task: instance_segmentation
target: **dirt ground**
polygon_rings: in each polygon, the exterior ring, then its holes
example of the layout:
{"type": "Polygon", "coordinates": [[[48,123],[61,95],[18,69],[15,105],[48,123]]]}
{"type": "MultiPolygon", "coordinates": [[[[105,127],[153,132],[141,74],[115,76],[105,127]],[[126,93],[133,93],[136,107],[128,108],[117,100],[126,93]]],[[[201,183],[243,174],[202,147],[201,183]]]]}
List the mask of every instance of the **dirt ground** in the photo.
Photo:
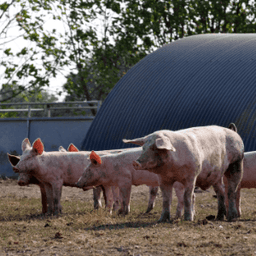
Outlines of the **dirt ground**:
{"type": "MultiPolygon", "coordinates": [[[[190,223],[179,219],[169,223],[156,223],[161,214],[162,206],[161,193],[157,196],[155,208],[148,214],[144,214],[147,207],[148,194],[148,186],[133,187],[131,199],[131,213],[125,217],[110,214],[103,210],[93,211],[92,191],[85,192],[80,189],[67,187],[63,188],[62,198],[63,214],[58,217],[40,215],[41,207],[39,186],[33,185],[26,187],[19,187],[16,180],[0,180],[0,256],[5,255],[125,255],[143,256],[156,255],[256,255],[256,229],[255,225],[256,217],[255,197],[256,191],[246,189],[242,191],[242,215],[240,219],[234,222],[207,220],[207,216],[217,214],[217,203],[212,190],[196,194],[196,219],[190,223]]],[[[177,201],[174,193],[172,207],[172,215],[174,215],[177,201]]]]}

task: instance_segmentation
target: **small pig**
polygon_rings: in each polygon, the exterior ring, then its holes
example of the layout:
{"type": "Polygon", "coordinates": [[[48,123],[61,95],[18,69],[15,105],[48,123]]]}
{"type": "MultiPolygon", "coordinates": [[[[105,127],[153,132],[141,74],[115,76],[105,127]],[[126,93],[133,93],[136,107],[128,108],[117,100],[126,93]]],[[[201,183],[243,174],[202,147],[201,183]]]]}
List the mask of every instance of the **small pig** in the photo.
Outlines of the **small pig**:
{"type": "MultiPolygon", "coordinates": [[[[102,188],[104,192],[105,191],[109,192],[110,188],[112,191],[114,205],[113,207],[114,211],[118,210],[120,206],[119,193],[119,188],[115,186],[110,186],[104,185],[102,186],[98,186],[97,188],[102,188]]],[[[158,187],[155,187],[149,186],[149,194],[150,194],[149,198],[148,207],[146,213],[148,213],[153,209],[154,205],[154,201],[156,197],[158,191],[158,187]]],[[[112,150],[98,151],[97,154],[107,154],[105,155],[115,154],[123,152],[126,152],[133,149],[122,149],[118,150],[112,150]]],[[[72,144],[69,145],[68,151],[78,152],[79,150],[72,144]]],[[[94,202],[96,202],[96,200],[100,201],[100,189],[99,189],[97,194],[94,195],[99,197],[95,198],[94,196],[94,202]]],[[[105,196],[105,192],[104,194],[105,201],[106,203],[109,199],[105,196]]],[[[130,208],[130,206],[129,205],[128,208],[128,212],[130,208]]],[[[109,195],[110,197],[110,193],[106,193],[109,195]]]]}
{"type": "MultiPolygon", "coordinates": [[[[159,179],[158,175],[143,170],[139,172],[135,171],[132,165],[132,161],[138,157],[141,154],[142,150],[141,148],[134,148],[134,149],[124,152],[116,154],[106,155],[101,157],[93,151],[90,155],[91,162],[85,169],[83,174],[79,180],[76,184],[78,187],[85,188],[88,186],[97,186],[101,185],[108,186],[118,186],[120,193],[121,207],[118,214],[128,214],[129,210],[131,189],[132,185],[138,186],[139,185],[145,184],[154,188],[152,195],[153,197],[149,203],[147,212],[149,212],[153,207],[154,200],[156,195],[159,184],[159,179]]],[[[180,216],[183,208],[183,204],[177,207],[177,211],[176,215],[180,216]]],[[[177,194],[180,195],[182,192],[177,194]]]]}
{"type": "MultiPolygon", "coordinates": [[[[94,209],[99,209],[97,208],[102,207],[101,200],[101,191],[103,191],[103,195],[105,200],[105,204],[107,208],[108,206],[110,213],[111,211],[113,202],[114,202],[113,209],[114,211],[118,209],[119,207],[119,193],[118,188],[114,187],[107,187],[100,186],[93,188],[93,195],[94,205],[94,209]]],[[[67,151],[72,152],[79,152],[79,151],[75,145],[71,143],[68,148],[67,151]]],[[[100,151],[100,155],[109,154],[111,153],[108,151],[100,151]]],[[[82,151],[85,152],[87,151],[82,151]]]]}
{"type": "Polygon", "coordinates": [[[122,140],[126,143],[133,143],[143,147],[143,152],[137,160],[133,161],[133,165],[136,170],[147,170],[159,175],[160,179],[160,186],[163,196],[163,210],[159,222],[170,220],[170,196],[174,182],[178,181],[183,184],[185,188],[184,197],[184,220],[193,220],[193,213],[192,209],[193,205],[192,200],[195,184],[204,190],[213,186],[218,198],[218,211],[217,220],[223,220],[226,213],[225,202],[225,197],[222,184],[222,178],[224,174],[227,178],[228,182],[228,198],[229,202],[228,219],[230,221],[238,216],[236,208],[236,189],[240,182],[243,174],[243,162],[244,146],[241,137],[234,131],[230,129],[218,126],[207,126],[203,127],[196,127],[177,131],[163,130],[157,131],[144,137],[131,140],[122,140]]]}
{"type": "MultiPolygon", "coordinates": [[[[40,188],[41,193],[42,211],[43,214],[47,212],[47,204],[46,193],[44,185],[41,183],[34,177],[32,175],[23,173],[24,174],[20,174],[18,178],[18,185],[23,186],[25,186],[31,184],[35,184],[39,186],[40,188]]],[[[8,159],[13,168],[14,167],[15,167],[19,161],[20,158],[17,156],[9,155],[8,153],[8,159]]],[[[60,208],[61,210],[61,205],[60,208]]]]}
{"type": "Polygon", "coordinates": [[[47,202],[48,208],[46,213],[56,215],[60,213],[60,200],[62,188],[62,185],[69,186],[75,186],[75,184],[81,175],[83,171],[84,167],[88,165],[89,161],[87,157],[89,153],[83,152],[45,152],[44,147],[40,139],[35,140],[32,147],[28,139],[24,139],[22,143],[22,150],[23,152],[17,165],[13,167],[14,172],[30,174],[38,180],[39,182],[44,184],[46,192],[47,202]]]}

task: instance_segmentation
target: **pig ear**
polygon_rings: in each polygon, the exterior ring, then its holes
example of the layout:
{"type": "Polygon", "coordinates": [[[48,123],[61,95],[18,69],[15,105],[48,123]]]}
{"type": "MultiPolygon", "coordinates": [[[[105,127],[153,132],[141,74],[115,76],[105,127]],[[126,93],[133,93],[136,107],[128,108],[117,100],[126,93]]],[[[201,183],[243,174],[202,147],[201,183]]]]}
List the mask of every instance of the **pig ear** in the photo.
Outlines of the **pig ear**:
{"type": "Polygon", "coordinates": [[[124,144],[125,143],[130,143],[135,144],[141,146],[143,146],[145,142],[145,138],[138,138],[136,139],[131,140],[123,139],[124,144]]]}
{"type": "Polygon", "coordinates": [[[33,146],[33,148],[37,154],[41,155],[43,153],[44,149],[43,143],[42,142],[40,138],[38,138],[38,139],[34,141],[33,146]]]}
{"type": "Polygon", "coordinates": [[[74,144],[71,143],[68,148],[68,151],[71,152],[79,152],[79,151],[74,144]]]}
{"type": "Polygon", "coordinates": [[[60,153],[61,152],[66,152],[66,151],[61,145],[59,148],[60,153]]]}
{"type": "Polygon", "coordinates": [[[22,142],[22,147],[21,145],[22,151],[24,151],[30,147],[31,147],[31,144],[28,138],[25,138],[22,142]]]}
{"type": "Polygon", "coordinates": [[[96,164],[96,162],[99,164],[103,163],[102,162],[102,161],[99,155],[97,155],[93,150],[90,155],[90,159],[92,163],[92,164],[96,164]]]}
{"type": "Polygon", "coordinates": [[[16,166],[20,160],[20,157],[13,155],[9,155],[11,154],[7,153],[9,162],[10,162],[12,166],[16,166]]]}
{"type": "Polygon", "coordinates": [[[155,140],[155,144],[158,149],[164,149],[168,150],[173,151],[175,152],[176,150],[171,143],[168,137],[161,137],[163,138],[159,138],[155,140]]]}
{"type": "Polygon", "coordinates": [[[228,127],[230,129],[236,132],[238,132],[236,125],[234,123],[230,123],[228,127]]]}

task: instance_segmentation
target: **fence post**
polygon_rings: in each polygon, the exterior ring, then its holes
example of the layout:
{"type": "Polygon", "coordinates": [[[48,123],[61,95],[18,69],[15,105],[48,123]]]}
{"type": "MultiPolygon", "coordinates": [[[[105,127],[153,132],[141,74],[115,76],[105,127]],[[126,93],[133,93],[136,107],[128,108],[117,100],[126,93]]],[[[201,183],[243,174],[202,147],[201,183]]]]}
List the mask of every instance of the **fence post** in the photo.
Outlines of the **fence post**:
{"type": "Polygon", "coordinates": [[[30,130],[30,123],[31,111],[31,107],[32,106],[28,105],[28,109],[27,124],[27,137],[29,140],[30,130]]]}
{"type": "Polygon", "coordinates": [[[51,105],[47,104],[47,117],[51,117],[51,111],[50,106],[51,105]]]}
{"type": "Polygon", "coordinates": [[[101,105],[101,101],[99,99],[97,106],[97,114],[101,105]]]}

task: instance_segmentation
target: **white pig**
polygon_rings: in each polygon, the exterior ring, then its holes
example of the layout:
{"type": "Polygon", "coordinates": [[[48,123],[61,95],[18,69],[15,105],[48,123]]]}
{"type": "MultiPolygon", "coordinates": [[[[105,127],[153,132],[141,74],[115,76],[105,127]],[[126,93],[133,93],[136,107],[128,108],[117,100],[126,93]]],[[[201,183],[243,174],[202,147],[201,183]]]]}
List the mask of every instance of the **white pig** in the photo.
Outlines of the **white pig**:
{"type": "Polygon", "coordinates": [[[131,140],[122,140],[126,143],[133,143],[143,147],[143,151],[141,155],[137,160],[132,163],[137,172],[142,172],[139,170],[147,170],[160,176],[160,185],[163,196],[163,210],[159,222],[170,220],[170,196],[174,182],[178,181],[183,184],[185,188],[184,197],[184,220],[193,220],[192,204],[192,200],[195,184],[205,190],[212,185],[218,197],[218,210],[217,219],[223,220],[226,213],[225,202],[225,197],[222,184],[222,178],[224,174],[227,178],[228,182],[228,198],[229,202],[228,219],[230,221],[238,216],[236,208],[235,195],[236,189],[240,182],[243,174],[243,161],[244,147],[242,139],[236,132],[224,127],[216,126],[206,126],[202,127],[196,127],[177,131],[163,130],[157,131],[144,137],[131,140]]]}

